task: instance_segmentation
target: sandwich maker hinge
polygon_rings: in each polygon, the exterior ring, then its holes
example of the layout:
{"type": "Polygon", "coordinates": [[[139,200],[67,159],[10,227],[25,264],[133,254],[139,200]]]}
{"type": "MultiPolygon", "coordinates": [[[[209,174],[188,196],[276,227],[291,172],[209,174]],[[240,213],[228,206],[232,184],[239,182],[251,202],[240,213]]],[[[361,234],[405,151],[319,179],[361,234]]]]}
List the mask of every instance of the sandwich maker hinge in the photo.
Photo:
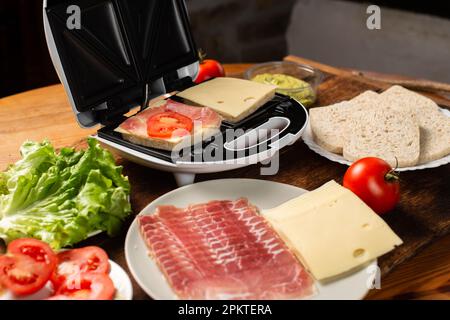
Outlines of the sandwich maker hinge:
{"type": "Polygon", "coordinates": [[[188,76],[180,78],[177,72],[178,71],[174,71],[165,75],[164,76],[163,78],[166,91],[166,93],[169,93],[175,91],[182,91],[195,85],[191,77],[188,76]]]}
{"type": "Polygon", "coordinates": [[[144,93],[143,95],[142,89],[133,88],[124,93],[109,99],[97,109],[94,111],[98,122],[104,126],[108,126],[113,124],[117,124],[122,122],[126,119],[125,114],[129,112],[133,108],[141,104],[140,97],[147,95],[144,93]]]}
{"type": "Polygon", "coordinates": [[[146,84],[144,90],[144,98],[141,104],[140,105],[139,111],[141,111],[147,108],[150,100],[150,88],[149,84],[146,84]]]}

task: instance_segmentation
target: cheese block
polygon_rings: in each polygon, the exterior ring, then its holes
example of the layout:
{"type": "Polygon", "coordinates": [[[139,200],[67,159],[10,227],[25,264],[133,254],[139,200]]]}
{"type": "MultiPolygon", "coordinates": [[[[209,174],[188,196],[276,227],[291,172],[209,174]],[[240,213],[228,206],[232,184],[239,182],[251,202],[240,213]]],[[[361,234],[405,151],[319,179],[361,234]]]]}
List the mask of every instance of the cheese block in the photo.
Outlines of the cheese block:
{"type": "Polygon", "coordinates": [[[377,258],[402,244],[402,240],[395,234],[385,222],[351,191],[344,188],[335,182],[331,181],[318,189],[291,200],[273,209],[268,210],[262,213],[269,221],[298,257],[318,281],[338,276],[377,258]]]}
{"type": "Polygon", "coordinates": [[[190,88],[177,94],[177,96],[204,107],[208,107],[214,110],[222,116],[226,121],[234,123],[238,122],[253,113],[262,106],[273,98],[275,95],[276,86],[258,83],[251,81],[233,78],[226,78],[222,77],[213,79],[190,88]]]}

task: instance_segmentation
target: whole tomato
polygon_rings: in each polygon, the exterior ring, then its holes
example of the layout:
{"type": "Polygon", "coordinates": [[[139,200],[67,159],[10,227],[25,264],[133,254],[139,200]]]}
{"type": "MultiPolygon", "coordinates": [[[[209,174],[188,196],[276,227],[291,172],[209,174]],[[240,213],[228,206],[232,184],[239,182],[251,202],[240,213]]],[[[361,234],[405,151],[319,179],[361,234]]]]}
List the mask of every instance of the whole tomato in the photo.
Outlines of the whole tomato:
{"type": "Polygon", "coordinates": [[[373,157],[368,157],[356,161],[347,171],[344,177],[343,186],[349,189],[354,193],[378,214],[382,215],[392,210],[400,200],[400,190],[399,179],[395,172],[388,163],[381,159],[373,157]]]}
{"type": "Polygon", "coordinates": [[[206,55],[202,52],[200,51],[199,55],[200,59],[200,63],[199,72],[194,82],[198,84],[203,82],[212,78],[220,77],[224,77],[225,76],[225,72],[223,67],[218,61],[210,59],[205,59],[206,55]]]}

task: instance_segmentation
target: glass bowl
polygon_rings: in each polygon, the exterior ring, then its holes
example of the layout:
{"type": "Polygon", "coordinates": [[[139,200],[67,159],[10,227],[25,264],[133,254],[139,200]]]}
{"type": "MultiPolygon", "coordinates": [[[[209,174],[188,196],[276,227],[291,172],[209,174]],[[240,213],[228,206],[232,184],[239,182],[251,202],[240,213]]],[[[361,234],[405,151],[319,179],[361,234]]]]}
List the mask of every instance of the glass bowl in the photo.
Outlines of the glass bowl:
{"type": "Polygon", "coordinates": [[[282,61],[278,62],[272,62],[255,65],[247,70],[244,74],[245,79],[278,86],[277,93],[286,95],[298,101],[306,107],[311,106],[316,100],[316,92],[317,86],[323,81],[323,74],[319,71],[309,66],[287,61],[282,61]],[[291,77],[283,77],[277,76],[274,79],[273,75],[280,75],[291,77]]]}

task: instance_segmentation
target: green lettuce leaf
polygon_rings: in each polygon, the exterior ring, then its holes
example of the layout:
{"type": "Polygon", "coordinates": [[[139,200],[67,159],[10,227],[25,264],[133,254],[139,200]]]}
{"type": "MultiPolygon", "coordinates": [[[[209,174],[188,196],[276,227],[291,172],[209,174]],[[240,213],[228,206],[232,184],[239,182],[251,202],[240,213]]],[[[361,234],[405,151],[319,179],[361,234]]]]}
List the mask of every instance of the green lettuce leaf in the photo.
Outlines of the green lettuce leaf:
{"type": "Polygon", "coordinates": [[[131,207],[129,202],[130,186],[128,179],[122,175],[122,167],[116,165],[112,154],[101,147],[95,139],[88,139],[89,149],[78,151],[71,148],[63,148],[57,153],[47,140],[41,143],[31,142],[25,142],[21,148],[22,159],[9,167],[7,171],[0,174],[0,237],[8,242],[17,238],[28,237],[40,239],[48,243],[55,249],[70,246],[87,238],[92,232],[105,231],[111,236],[117,235],[123,222],[131,212],[131,207]]]}

